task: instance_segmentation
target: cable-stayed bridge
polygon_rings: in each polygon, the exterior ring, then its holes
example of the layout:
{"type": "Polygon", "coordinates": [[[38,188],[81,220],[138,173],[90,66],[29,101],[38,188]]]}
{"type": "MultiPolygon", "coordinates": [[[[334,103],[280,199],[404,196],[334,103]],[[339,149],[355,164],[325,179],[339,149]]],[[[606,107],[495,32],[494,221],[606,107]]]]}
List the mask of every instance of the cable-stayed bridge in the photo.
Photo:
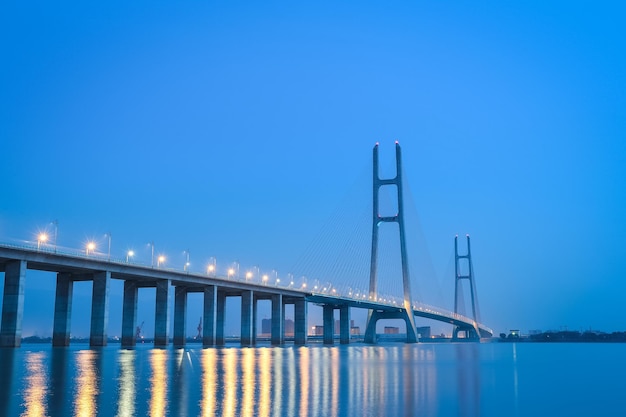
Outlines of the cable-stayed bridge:
{"type": "MultiPolygon", "coordinates": [[[[4,288],[0,342],[2,346],[20,346],[25,293],[24,286],[27,269],[55,272],[57,276],[53,330],[53,345],[64,346],[69,344],[73,289],[74,281],[92,281],[90,345],[101,346],[107,343],[110,280],[124,281],[122,325],[122,346],[133,346],[136,341],[138,291],[142,288],[156,288],[154,345],[163,346],[169,343],[170,318],[173,318],[173,341],[176,346],[184,344],[186,337],[187,294],[203,293],[202,340],[205,346],[225,344],[226,300],[229,296],[241,299],[241,345],[256,344],[257,330],[257,302],[265,299],[271,301],[271,343],[279,345],[285,342],[285,305],[294,305],[294,342],[299,345],[307,342],[307,303],[315,303],[323,307],[325,343],[332,344],[334,337],[334,310],[340,310],[340,342],[350,342],[350,309],[357,308],[368,310],[365,342],[376,342],[376,324],[378,320],[404,319],[408,343],[417,341],[415,316],[452,324],[454,338],[478,339],[491,336],[494,332],[480,322],[468,235],[466,255],[459,255],[455,238],[455,312],[421,303],[412,291],[406,235],[400,146],[396,142],[396,175],[392,178],[380,178],[378,164],[378,143],[373,149],[373,201],[370,214],[370,236],[358,231],[360,246],[365,241],[369,247],[368,255],[348,256],[348,260],[369,258],[366,273],[361,267],[351,267],[349,262],[316,255],[302,261],[302,270],[311,270],[310,265],[332,266],[329,273],[313,278],[294,273],[280,279],[277,275],[248,272],[242,275],[232,267],[220,274],[211,263],[204,272],[191,272],[187,262],[182,270],[168,269],[152,258],[150,265],[133,264],[130,253],[125,259],[113,259],[110,255],[98,254],[88,248],[83,251],[70,251],[40,240],[35,244],[0,244],[0,270],[4,272],[4,288]],[[460,315],[464,298],[462,291],[464,279],[469,283],[472,316],[460,315]],[[395,243],[396,257],[385,257],[379,246],[385,238],[395,243]],[[390,207],[380,195],[393,195],[390,207]],[[379,291],[382,285],[390,282],[389,291],[379,291]],[[169,296],[173,292],[174,303],[172,316],[169,296]],[[384,272],[395,269],[398,274],[384,272]]],[[[345,242],[338,242],[345,247],[356,246],[345,242]]]]}

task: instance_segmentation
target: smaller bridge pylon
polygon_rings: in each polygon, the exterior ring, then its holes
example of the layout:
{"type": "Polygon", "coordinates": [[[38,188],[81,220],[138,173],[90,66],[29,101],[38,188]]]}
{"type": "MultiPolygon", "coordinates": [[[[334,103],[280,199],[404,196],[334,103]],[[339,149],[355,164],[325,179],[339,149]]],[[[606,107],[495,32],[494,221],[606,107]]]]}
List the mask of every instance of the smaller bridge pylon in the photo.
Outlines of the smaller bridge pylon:
{"type": "Polygon", "coordinates": [[[461,300],[463,300],[464,295],[462,291],[462,280],[468,280],[469,284],[472,314],[471,318],[473,322],[471,326],[454,326],[453,333],[453,339],[458,340],[462,333],[464,339],[480,339],[481,333],[478,324],[480,322],[477,304],[477,299],[470,245],[470,237],[468,233],[466,236],[467,242],[467,251],[466,255],[459,255],[458,244],[458,234],[455,238],[455,293],[454,314],[461,314],[460,309],[461,300]],[[467,273],[462,273],[461,262],[462,259],[467,259],[467,273]]]}

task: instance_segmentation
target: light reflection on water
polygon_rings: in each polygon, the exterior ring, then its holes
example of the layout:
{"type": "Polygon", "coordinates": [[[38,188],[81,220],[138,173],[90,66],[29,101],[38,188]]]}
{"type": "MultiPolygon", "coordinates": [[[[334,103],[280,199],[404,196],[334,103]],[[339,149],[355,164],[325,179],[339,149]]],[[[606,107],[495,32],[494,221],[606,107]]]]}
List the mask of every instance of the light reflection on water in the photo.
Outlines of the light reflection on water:
{"type": "Polygon", "coordinates": [[[166,414],[168,402],[167,397],[167,386],[169,375],[168,377],[166,366],[170,352],[166,350],[155,349],[150,352],[150,361],[152,373],[150,380],[150,391],[149,404],[150,416],[155,417],[165,416],[166,414]]]}
{"type": "Polygon", "coordinates": [[[626,372],[626,364],[620,345],[605,345],[423,344],[417,345],[392,344],[375,346],[361,345],[327,347],[317,346],[202,349],[198,348],[120,350],[116,345],[102,349],[33,347],[17,349],[0,349],[0,416],[68,416],[72,415],[163,416],[169,415],[276,416],[354,415],[365,416],[396,415],[449,416],[552,415],[558,411],[560,415],[612,415],[619,405],[621,376],[626,372]],[[580,374],[595,384],[581,384],[572,376],[580,374]]]}
{"type": "Polygon", "coordinates": [[[45,400],[47,393],[47,373],[44,366],[45,353],[41,352],[37,352],[27,356],[25,363],[27,373],[25,377],[24,403],[25,409],[21,415],[25,417],[43,416],[47,415],[45,400]]]}

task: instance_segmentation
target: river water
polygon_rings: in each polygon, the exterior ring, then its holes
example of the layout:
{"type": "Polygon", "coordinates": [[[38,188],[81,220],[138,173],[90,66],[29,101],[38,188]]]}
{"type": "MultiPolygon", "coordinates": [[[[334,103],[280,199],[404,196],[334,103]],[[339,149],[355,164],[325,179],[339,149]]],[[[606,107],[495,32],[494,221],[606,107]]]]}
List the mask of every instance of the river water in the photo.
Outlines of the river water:
{"type": "Polygon", "coordinates": [[[373,346],[358,344],[346,346],[269,347],[245,348],[233,347],[204,349],[191,345],[184,349],[154,349],[144,344],[132,350],[122,350],[117,344],[100,349],[89,349],[85,344],[56,349],[46,345],[24,345],[18,349],[0,349],[0,416],[385,416],[626,416],[624,399],[626,384],[626,346],[622,344],[456,343],[413,344],[391,343],[373,346]]]}

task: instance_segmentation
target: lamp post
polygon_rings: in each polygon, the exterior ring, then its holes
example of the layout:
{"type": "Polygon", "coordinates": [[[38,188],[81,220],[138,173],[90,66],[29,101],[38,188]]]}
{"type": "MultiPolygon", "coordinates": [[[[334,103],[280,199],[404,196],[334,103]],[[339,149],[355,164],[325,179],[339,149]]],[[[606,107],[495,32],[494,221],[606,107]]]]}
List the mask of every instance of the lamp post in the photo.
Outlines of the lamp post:
{"type": "Polygon", "coordinates": [[[151,266],[153,269],[154,265],[154,243],[153,241],[148,244],[151,246],[151,266]]]}
{"type": "Polygon", "coordinates": [[[129,263],[129,259],[133,257],[134,256],[134,252],[133,250],[129,250],[126,255],[126,262],[129,263]]]}
{"type": "Polygon", "coordinates": [[[57,253],[57,246],[58,228],[58,220],[55,219],[52,223],[55,227],[54,242],[54,253],[57,253]]]}
{"type": "Polygon", "coordinates": [[[207,273],[210,277],[211,276],[215,277],[216,269],[216,260],[213,256],[209,259],[209,263],[207,267],[207,273]]]}
{"type": "Polygon", "coordinates": [[[161,267],[161,263],[162,264],[164,263],[166,259],[164,255],[159,255],[157,261],[157,267],[161,267]]]}
{"type": "Polygon", "coordinates": [[[187,250],[183,252],[186,254],[186,262],[184,266],[184,270],[185,272],[189,272],[188,269],[190,265],[190,260],[189,262],[190,254],[188,248],[187,250]]]}
{"type": "Polygon", "coordinates": [[[112,260],[111,259],[111,232],[105,234],[105,235],[108,239],[108,261],[112,260]]]}

